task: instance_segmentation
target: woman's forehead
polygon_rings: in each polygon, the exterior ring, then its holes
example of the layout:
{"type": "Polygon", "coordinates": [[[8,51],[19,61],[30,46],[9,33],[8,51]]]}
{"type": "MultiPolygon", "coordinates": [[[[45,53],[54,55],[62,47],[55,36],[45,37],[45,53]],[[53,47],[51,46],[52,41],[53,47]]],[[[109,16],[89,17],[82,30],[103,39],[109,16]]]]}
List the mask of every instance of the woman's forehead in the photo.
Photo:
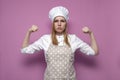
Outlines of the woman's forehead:
{"type": "Polygon", "coordinates": [[[66,19],[62,16],[58,16],[54,18],[56,19],[54,20],[59,19],[65,20],[66,19]]]}

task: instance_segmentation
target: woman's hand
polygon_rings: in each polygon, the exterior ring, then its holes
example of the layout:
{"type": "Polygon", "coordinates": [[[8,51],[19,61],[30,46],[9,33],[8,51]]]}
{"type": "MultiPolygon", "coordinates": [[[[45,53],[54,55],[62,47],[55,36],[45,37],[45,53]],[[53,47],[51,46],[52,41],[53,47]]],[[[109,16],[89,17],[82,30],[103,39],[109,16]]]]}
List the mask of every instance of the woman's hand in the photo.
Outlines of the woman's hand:
{"type": "Polygon", "coordinates": [[[89,33],[89,34],[93,32],[89,29],[89,28],[85,26],[85,27],[82,28],[82,31],[85,33],[89,33]]]}
{"type": "Polygon", "coordinates": [[[36,32],[38,30],[38,26],[34,25],[33,24],[31,28],[29,28],[29,32],[36,32]]]}

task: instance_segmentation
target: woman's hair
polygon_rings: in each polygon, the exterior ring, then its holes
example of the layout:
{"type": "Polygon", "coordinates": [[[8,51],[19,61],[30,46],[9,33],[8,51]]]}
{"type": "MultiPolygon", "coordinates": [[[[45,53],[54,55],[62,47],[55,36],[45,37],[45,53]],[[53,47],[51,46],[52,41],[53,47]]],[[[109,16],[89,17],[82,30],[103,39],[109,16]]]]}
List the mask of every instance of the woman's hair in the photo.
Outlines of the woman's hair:
{"type": "MultiPolygon", "coordinates": [[[[58,41],[57,41],[55,28],[54,22],[53,20],[52,27],[52,33],[51,34],[52,42],[54,45],[58,45],[58,41]]],[[[70,48],[70,44],[68,40],[68,36],[66,28],[67,28],[67,24],[66,23],[65,30],[63,32],[64,37],[64,41],[70,48]]]]}

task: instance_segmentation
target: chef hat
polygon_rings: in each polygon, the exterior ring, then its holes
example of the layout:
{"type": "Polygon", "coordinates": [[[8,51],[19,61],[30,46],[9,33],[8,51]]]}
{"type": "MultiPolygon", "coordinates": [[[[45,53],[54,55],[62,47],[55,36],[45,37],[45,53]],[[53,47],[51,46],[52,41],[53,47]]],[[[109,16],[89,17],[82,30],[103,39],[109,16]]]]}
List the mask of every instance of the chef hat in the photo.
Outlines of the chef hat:
{"type": "Polygon", "coordinates": [[[65,9],[67,8],[60,6],[59,6],[52,8],[49,12],[49,18],[53,21],[56,16],[63,16],[67,21],[69,19],[68,14],[69,13],[68,9],[65,9]]]}

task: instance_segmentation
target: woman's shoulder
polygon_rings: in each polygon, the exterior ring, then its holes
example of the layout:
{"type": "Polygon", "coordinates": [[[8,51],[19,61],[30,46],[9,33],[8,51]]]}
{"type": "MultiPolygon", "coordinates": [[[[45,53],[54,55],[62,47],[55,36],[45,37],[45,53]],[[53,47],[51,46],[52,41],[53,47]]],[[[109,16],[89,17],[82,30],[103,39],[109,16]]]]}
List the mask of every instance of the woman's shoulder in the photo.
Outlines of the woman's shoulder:
{"type": "Polygon", "coordinates": [[[79,39],[80,41],[81,39],[75,34],[68,34],[68,38],[72,41],[75,41],[79,39]]]}
{"type": "Polygon", "coordinates": [[[41,38],[50,38],[51,34],[45,34],[41,36],[43,37],[41,38]]]}
{"type": "Polygon", "coordinates": [[[39,40],[46,41],[50,40],[51,39],[50,35],[51,36],[50,34],[46,34],[42,35],[39,39],[39,40]]]}
{"type": "Polygon", "coordinates": [[[68,34],[68,37],[71,38],[75,38],[77,36],[74,34],[68,34]]]}
{"type": "Polygon", "coordinates": [[[76,37],[76,35],[74,34],[68,34],[68,38],[70,41],[74,41],[76,37]]]}

